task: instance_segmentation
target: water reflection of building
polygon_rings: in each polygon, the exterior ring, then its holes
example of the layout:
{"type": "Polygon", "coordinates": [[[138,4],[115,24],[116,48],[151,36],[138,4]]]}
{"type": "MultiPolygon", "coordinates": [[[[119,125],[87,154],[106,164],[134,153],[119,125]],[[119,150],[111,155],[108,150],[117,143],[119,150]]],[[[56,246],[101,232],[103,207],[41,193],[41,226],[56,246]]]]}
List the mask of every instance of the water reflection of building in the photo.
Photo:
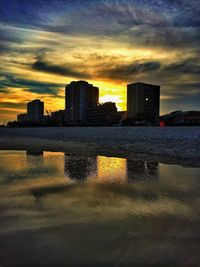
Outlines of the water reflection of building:
{"type": "Polygon", "coordinates": [[[69,177],[70,179],[75,180],[84,180],[90,177],[91,176],[96,176],[97,170],[97,157],[95,156],[89,156],[73,154],[65,154],[65,168],[64,166],[65,175],[69,177]]]}
{"type": "Polygon", "coordinates": [[[149,162],[140,160],[137,160],[127,159],[127,179],[129,182],[132,181],[141,181],[154,179],[158,179],[159,177],[159,166],[158,162],[154,161],[149,162]]]}
{"type": "Polygon", "coordinates": [[[27,156],[43,156],[43,151],[37,150],[27,150],[26,153],[27,156]]]}
{"type": "Polygon", "coordinates": [[[34,168],[35,169],[37,167],[41,168],[43,166],[44,162],[44,155],[43,151],[39,150],[31,149],[32,150],[27,150],[26,153],[26,161],[30,169],[34,168]]]}

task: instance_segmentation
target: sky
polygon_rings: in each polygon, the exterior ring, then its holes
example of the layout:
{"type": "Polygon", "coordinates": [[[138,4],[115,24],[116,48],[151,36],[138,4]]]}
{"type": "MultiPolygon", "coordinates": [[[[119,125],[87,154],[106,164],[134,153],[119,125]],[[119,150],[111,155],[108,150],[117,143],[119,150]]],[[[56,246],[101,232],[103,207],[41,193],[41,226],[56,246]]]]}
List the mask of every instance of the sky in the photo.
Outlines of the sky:
{"type": "Polygon", "coordinates": [[[116,103],[119,110],[126,110],[126,85],[135,82],[141,82],[157,84],[161,85],[161,114],[177,110],[200,110],[200,0],[194,0],[62,0],[0,0],[0,123],[15,119],[17,114],[26,112],[26,102],[37,98],[45,101],[45,110],[52,111],[64,108],[64,91],[65,85],[72,81],[85,80],[99,87],[100,93],[100,102],[112,101],[116,103]]]}

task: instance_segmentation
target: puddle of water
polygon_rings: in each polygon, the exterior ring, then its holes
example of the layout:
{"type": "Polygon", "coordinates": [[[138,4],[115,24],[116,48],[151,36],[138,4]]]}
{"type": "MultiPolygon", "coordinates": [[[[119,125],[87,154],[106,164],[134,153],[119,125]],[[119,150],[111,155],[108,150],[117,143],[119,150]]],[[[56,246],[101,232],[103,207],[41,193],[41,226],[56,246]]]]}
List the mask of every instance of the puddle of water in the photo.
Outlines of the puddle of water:
{"type": "Polygon", "coordinates": [[[153,161],[149,162],[113,157],[78,155],[51,152],[35,151],[0,151],[0,245],[0,266],[38,266],[44,264],[52,266],[131,266],[135,265],[144,266],[167,266],[171,264],[179,266],[196,266],[200,259],[199,217],[200,211],[200,200],[199,196],[200,180],[200,168],[187,168],[182,166],[161,164],[153,161]]]}

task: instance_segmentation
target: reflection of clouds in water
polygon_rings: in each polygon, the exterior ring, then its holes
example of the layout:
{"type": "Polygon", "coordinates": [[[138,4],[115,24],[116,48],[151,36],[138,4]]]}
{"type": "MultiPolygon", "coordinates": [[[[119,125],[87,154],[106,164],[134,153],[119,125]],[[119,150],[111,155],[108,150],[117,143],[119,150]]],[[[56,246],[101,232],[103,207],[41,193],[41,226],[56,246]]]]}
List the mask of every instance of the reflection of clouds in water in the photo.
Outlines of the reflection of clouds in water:
{"type": "MultiPolygon", "coordinates": [[[[127,159],[98,156],[71,155],[65,154],[63,159],[63,153],[58,153],[44,152],[43,156],[38,152],[29,152],[27,157],[23,154],[18,154],[18,161],[16,162],[16,156],[10,155],[7,160],[10,169],[13,163],[18,163],[20,168],[14,169],[13,174],[24,173],[29,179],[15,179],[10,183],[3,183],[0,189],[1,202],[0,206],[3,210],[0,216],[3,221],[10,221],[10,216],[18,218],[13,227],[19,228],[46,227],[50,225],[73,222],[83,222],[104,221],[123,218],[126,219],[137,216],[161,216],[173,216],[187,218],[197,216],[197,211],[198,195],[197,189],[199,184],[196,170],[192,176],[191,169],[179,167],[180,171],[173,171],[175,167],[163,165],[159,166],[157,162],[146,162],[127,159]],[[90,178],[94,178],[85,183],[80,183],[72,181],[90,178]],[[65,173],[71,180],[64,179],[63,172],[63,160],[64,160],[65,173]],[[182,174],[188,172],[191,176],[189,180],[182,177],[182,174]],[[42,171],[47,172],[44,178],[42,171]],[[173,177],[168,174],[175,173],[173,177]],[[160,174],[161,179],[158,178],[160,174]]],[[[10,222],[7,226],[3,225],[2,231],[10,229],[10,222]]],[[[10,176],[9,169],[7,175],[10,176]]]]}
{"type": "Polygon", "coordinates": [[[144,254],[155,263],[167,263],[169,258],[176,262],[180,251],[185,251],[178,261],[188,260],[186,266],[192,266],[191,261],[198,262],[199,254],[198,243],[199,215],[200,211],[199,198],[199,170],[178,166],[158,164],[154,162],[147,162],[106,157],[81,157],[73,156],[56,153],[44,152],[43,156],[28,155],[27,159],[24,153],[4,156],[4,161],[0,155],[0,170],[5,164],[4,173],[0,173],[0,177],[9,175],[12,164],[20,164],[12,170],[14,174],[24,173],[28,179],[12,179],[0,185],[0,241],[1,247],[0,258],[4,260],[5,266],[30,266],[30,258],[33,266],[39,266],[43,261],[48,266],[60,266],[64,263],[77,263],[77,267],[84,263],[87,266],[105,266],[105,262],[112,266],[127,266],[131,262],[131,266],[144,266],[138,263],[144,262],[144,254]],[[84,183],[77,182],[80,177],[93,178],[84,183]],[[64,165],[66,174],[74,179],[65,179],[63,172],[64,165]],[[48,174],[39,173],[38,168],[48,174]],[[118,264],[110,264],[111,259],[118,264]],[[54,172],[48,172],[53,167],[54,172]],[[31,176],[32,172],[38,175],[31,176]]]}
{"type": "Polygon", "coordinates": [[[1,231],[11,231],[19,229],[31,229],[43,227],[49,227],[53,225],[59,225],[73,223],[81,223],[106,222],[114,220],[131,220],[135,217],[149,217],[150,221],[154,217],[164,218],[170,216],[183,219],[183,220],[195,218],[199,209],[186,199],[172,199],[165,197],[165,193],[160,192],[152,187],[146,186],[141,187],[141,184],[123,185],[117,184],[87,183],[83,184],[75,183],[70,185],[68,184],[59,185],[57,184],[49,186],[48,184],[38,187],[31,183],[27,184],[23,191],[13,191],[8,195],[3,188],[0,191],[4,190],[4,195],[1,199],[0,207],[4,209],[0,216],[1,220],[1,231]],[[153,195],[158,195],[158,198],[155,200],[153,195]],[[14,224],[11,218],[17,219],[14,224]]]}
{"type": "Polygon", "coordinates": [[[30,150],[26,152],[18,151],[9,152],[5,153],[0,152],[0,183],[8,182],[12,182],[17,179],[30,179],[34,178],[36,179],[39,177],[44,176],[48,178],[51,177],[59,176],[63,174],[63,153],[56,153],[37,151],[34,150],[30,151],[30,150]]]}

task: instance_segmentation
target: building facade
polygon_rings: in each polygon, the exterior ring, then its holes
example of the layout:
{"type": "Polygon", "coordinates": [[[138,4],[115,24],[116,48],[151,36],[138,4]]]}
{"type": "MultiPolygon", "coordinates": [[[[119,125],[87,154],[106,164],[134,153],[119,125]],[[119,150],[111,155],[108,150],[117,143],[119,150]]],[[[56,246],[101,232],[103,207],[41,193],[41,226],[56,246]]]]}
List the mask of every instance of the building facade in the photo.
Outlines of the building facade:
{"type": "Polygon", "coordinates": [[[63,125],[65,121],[65,110],[60,110],[58,111],[52,112],[51,117],[52,121],[59,124],[59,125],[63,125]]]}
{"type": "Polygon", "coordinates": [[[107,103],[99,104],[97,107],[93,108],[87,109],[87,124],[89,125],[100,126],[104,126],[108,125],[108,126],[119,123],[120,119],[117,110],[116,104],[112,102],[105,102],[107,103]]]}
{"type": "Polygon", "coordinates": [[[37,122],[39,123],[43,121],[44,115],[44,102],[41,101],[37,99],[27,103],[27,109],[28,121],[31,122],[37,122]]]}
{"type": "Polygon", "coordinates": [[[87,119],[87,109],[91,108],[95,108],[98,105],[99,101],[99,89],[91,84],[85,81],[75,81],[77,82],[72,82],[66,86],[65,95],[65,108],[66,112],[65,117],[66,121],[68,124],[77,125],[82,123],[86,123],[87,119]]]}
{"type": "Polygon", "coordinates": [[[17,117],[17,122],[20,123],[24,123],[28,121],[28,114],[26,113],[22,113],[24,114],[18,114],[17,117]]]}
{"type": "Polygon", "coordinates": [[[127,85],[127,117],[132,119],[135,115],[145,113],[152,117],[152,120],[157,121],[159,120],[160,104],[160,86],[156,85],[141,83],[135,83],[127,85]]]}

